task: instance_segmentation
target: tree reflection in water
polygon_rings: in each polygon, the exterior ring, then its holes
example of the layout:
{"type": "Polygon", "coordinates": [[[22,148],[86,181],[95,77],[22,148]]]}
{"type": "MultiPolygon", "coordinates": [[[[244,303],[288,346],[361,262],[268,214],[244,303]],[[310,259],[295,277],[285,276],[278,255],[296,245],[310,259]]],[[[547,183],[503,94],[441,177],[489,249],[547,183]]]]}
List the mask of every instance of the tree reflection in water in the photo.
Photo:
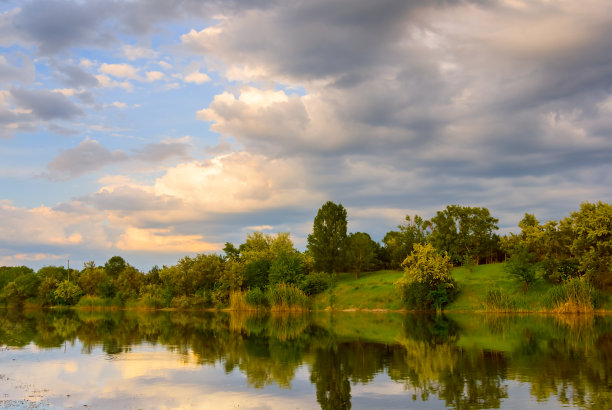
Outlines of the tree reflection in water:
{"type": "Polygon", "coordinates": [[[587,408],[612,408],[612,318],[596,316],[479,316],[433,316],[369,313],[298,315],[268,315],[201,312],[161,312],[141,313],[130,311],[107,312],[63,311],[10,311],[0,315],[0,345],[23,346],[33,343],[42,348],[59,348],[65,343],[82,343],[82,353],[88,354],[100,346],[109,359],[143,343],[159,345],[203,366],[221,364],[226,373],[238,370],[246,375],[248,385],[257,389],[273,384],[289,390],[299,368],[310,370],[310,382],[315,386],[317,400],[322,409],[349,409],[356,398],[351,393],[353,386],[373,384],[377,375],[386,373],[393,382],[404,384],[407,400],[428,400],[432,395],[445,402],[447,407],[457,409],[500,408],[509,396],[508,383],[514,381],[529,383],[532,400],[546,400],[552,397],[561,403],[587,408]]]}

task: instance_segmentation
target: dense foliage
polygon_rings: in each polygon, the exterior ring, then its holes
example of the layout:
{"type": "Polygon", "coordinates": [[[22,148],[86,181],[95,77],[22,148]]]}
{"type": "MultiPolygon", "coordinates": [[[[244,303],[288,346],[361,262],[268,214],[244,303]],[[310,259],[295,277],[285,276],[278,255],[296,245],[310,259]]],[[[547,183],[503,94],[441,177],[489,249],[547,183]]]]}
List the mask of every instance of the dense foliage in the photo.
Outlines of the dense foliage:
{"type": "Polygon", "coordinates": [[[457,286],[451,275],[452,264],[447,253],[441,254],[430,244],[415,244],[413,251],[403,262],[404,270],[404,276],[395,283],[402,291],[404,300],[409,308],[426,309],[433,307],[439,310],[446,304],[451,302],[456,293],[457,286]]]}
{"type": "Polygon", "coordinates": [[[451,266],[464,265],[470,272],[480,263],[507,259],[505,271],[525,284],[525,291],[541,277],[559,285],[578,277],[594,289],[608,292],[612,290],[612,206],[604,203],[584,203],[578,211],[559,221],[548,221],[542,225],[533,214],[528,214],[519,222],[520,232],[499,238],[496,232],[498,220],[485,208],[449,205],[428,221],[417,215],[406,216],[404,224],[386,234],[380,244],[364,232],[347,233],[347,211],[341,204],[327,202],[316,213],[306,252],[296,250],[288,232],[273,235],[256,232],[249,233],[239,247],[227,241],[222,254],[204,254],[183,257],[173,266],[154,267],[144,274],[119,256],[113,256],[100,267],[92,261],[87,262],[80,271],[57,266],[46,266],[35,272],[27,267],[0,267],[0,303],[23,306],[26,302],[42,305],[130,306],[156,308],[170,307],[183,308],[229,307],[232,294],[239,292],[256,300],[264,300],[258,295],[270,295],[272,289],[294,289],[307,296],[318,294],[332,287],[332,273],[338,271],[353,272],[357,279],[362,272],[389,268],[404,268],[407,276],[400,282],[407,305],[418,308],[438,308],[451,300],[457,290],[449,273],[451,266]]]}
{"type": "Polygon", "coordinates": [[[573,212],[567,217],[559,221],[551,220],[542,225],[532,214],[528,214],[518,223],[522,231],[518,234],[512,234],[502,239],[502,247],[508,254],[517,254],[522,248],[534,256],[528,261],[524,261],[523,265],[537,271],[546,279],[556,283],[562,283],[572,279],[582,277],[596,288],[601,290],[612,291],[612,205],[599,202],[597,203],[583,203],[578,211],[573,212]]]}

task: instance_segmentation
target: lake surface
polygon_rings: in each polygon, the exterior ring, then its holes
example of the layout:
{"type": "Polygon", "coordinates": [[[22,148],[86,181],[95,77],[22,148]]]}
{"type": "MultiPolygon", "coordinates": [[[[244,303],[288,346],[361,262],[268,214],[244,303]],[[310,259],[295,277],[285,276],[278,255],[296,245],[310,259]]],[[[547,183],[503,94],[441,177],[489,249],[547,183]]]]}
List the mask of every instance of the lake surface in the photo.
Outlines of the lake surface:
{"type": "Polygon", "coordinates": [[[253,409],[435,409],[442,408],[465,409],[548,409],[567,408],[612,409],[612,316],[519,316],[463,315],[431,316],[389,313],[322,313],[303,315],[255,315],[231,313],[35,311],[0,310],[0,408],[107,408],[157,409],[170,408],[253,409]]]}

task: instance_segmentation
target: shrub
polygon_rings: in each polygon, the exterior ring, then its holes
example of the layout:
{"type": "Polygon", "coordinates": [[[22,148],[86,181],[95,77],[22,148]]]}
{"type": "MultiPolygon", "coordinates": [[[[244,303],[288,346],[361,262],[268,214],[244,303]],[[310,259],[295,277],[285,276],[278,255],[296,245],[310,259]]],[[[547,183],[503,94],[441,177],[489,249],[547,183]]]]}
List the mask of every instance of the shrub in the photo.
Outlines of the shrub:
{"type": "Polygon", "coordinates": [[[305,277],[305,279],[301,287],[305,294],[310,295],[315,295],[323,292],[329,288],[331,283],[330,275],[324,272],[313,272],[305,277]]]}
{"type": "Polygon", "coordinates": [[[223,283],[222,285],[213,290],[211,294],[211,301],[213,306],[217,308],[222,308],[228,306],[230,302],[230,292],[229,285],[223,283]]]}
{"type": "Polygon", "coordinates": [[[267,297],[265,293],[259,288],[251,289],[244,294],[244,300],[246,304],[252,307],[257,308],[265,308],[269,306],[269,302],[267,297]]]}
{"type": "Polygon", "coordinates": [[[602,305],[606,298],[604,294],[597,290],[584,279],[575,278],[549,289],[544,298],[543,303],[546,308],[555,312],[575,312],[591,312],[602,305]]]}
{"type": "Polygon", "coordinates": [[[173,298],[171,302],[171,306],[174,308],[183,309],[187,309],[191,307],[190,299],[186,296],[178,296],[174,298],[173,298]]]}
{"type": "Polygon", "coordinates": [[[88,295],[84,295],[79,301],[76,305],[78,307],[92,309],[98,308],[103,308],[108,305],[108,301],[102,298],[96,296],[88,295]]]}
{"type": "Polygon", "coordinates": [[[457,293],[457,286],[455,281],[451,276],[451,263],[448,255],[440,255],[431,244],[415,244],[412,253],[403,261],[404,271],[404,276],[394,283],[402,292],[404,301],[407,307],[415,309],[429,309],[433,307],[437,310],[441,310],[444,305],[453,301],[457,293]]]}
{"type": "Polygon", "coordinates": [[[509,312],[518,310],[518,304],[516,299],[510,296],[503,293],[501,289],[491,289],[487,291],[487,292],[483,306],[486,311],[501,312],[509,312]]]}
{"type": "Polygon", "coordinates": [[[83,292],[79,286],[72,282],[65,280],[60,283],[54,291],[55,301],[58,305],[73,305],[77,303],[83,292]]]}
{"type": "Polygon", "coordinates": [[[513,250],[511,256],[506,263],[504,270],[511,275],[516,277],[518,280],[524,284],[524,292],[536,281],[536,266],[535,261],[536,255],[530,252],[524,247],[520,246],[513,250]]]}
{"type": "Polygon", "coordinates": [[[280,283],[292,284],[298,286],[299,286],[304,279],[302,256],[297,252],[291,253],[283,252],[274,260],[269,269],[269,284],[274,285],[280,283]]]}
{"type": "Polygon", "coordinates": [[[308,297],[298,288],[292,285],[278,284],[269,288],[267,294],[271,310],[276,311],[291,311],[304,310],[308,309],[309,301],[308,297]]]}

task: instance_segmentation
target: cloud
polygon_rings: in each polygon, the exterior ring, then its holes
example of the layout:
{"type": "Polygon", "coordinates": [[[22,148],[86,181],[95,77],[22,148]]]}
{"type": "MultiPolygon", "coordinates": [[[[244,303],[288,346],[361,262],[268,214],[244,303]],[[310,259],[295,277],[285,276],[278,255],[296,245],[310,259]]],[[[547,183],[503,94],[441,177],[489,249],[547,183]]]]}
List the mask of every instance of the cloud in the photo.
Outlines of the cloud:
{"type": "Polygon", "coordinates": [[[109,79],[108,75],[116,78],[130,80],[134,80],[142,82],[152,82],[160,80],[164,77],[164,73],[157,71],[150,71],[146,72],[144,77],[139,75],[140,68],[138,68],[126,63],[111,64],[103,63],[99,68],[99,72],[103,73],[96,78],[104,86],[123,86],[130,83],[117,83],[109,79]]]}
{"type": "Polygon", "coordinates": [[[29,90],[22,88],[12,88],[10,91],[12,97],[20,107],[30,111],[34,117],[44,120],[65,119],[73,119],[84,114],[82,110],[61,93],[44,90],[29,90]]]}
{"type": "MultiPolygon", "coordinates": [[[[97,193],[79,198],[80,202],[104,212],[116,225],[146,228],[157,228],[168,225],[178,227],[181,223],[181,229],[191,229],[198,223],[210,224],[237,219],[239,214],[251,219],[259,212],[275,212],[273,210],[296,208],[301,209],[317,206],[325,198],[309,187],[309,181],[299,160],[278,160],[242,152],[220,156],[204,162],[190,161],[166,168],[165,173],[150,184],[127,178],[108,178],[101,180],[102,186],[97,193]]],[[[277,225],[275,216],[274,223],[261,223],[277,225]]]]}
{"type": "Polygon", "coordinates": [[[163,73],[159,71],[150,71],[146,72],[146,80],[144,81],[151,82],[160,80],[164,77],[164,73],[163,73]]]}
{"type": "Polygon", "coordinates": [[[99,215],[89,215],[72,212],[70,213],[57,210],[44,206],[29,209],[15,206],[9,201],[0,201],[0,218],[3,228],[0,232],[0,242],[5,248],[18,246],[26,244],[34,244],[40,249],[44,247],[54,247],[58,248],[77,245],[94,248],[96,247],[105,248],[109,246],[103,229],[99,222],[104,218],[99,215]]]}
{"type": "Polygon", "coordinates": [[[184,79],[185,82],[200,84],[211,81],[208,75],[204,73],[198,72],[200,71],[195,71],[185,76],[184,79]]]}
{"type": "Polygon", "coordinates": [[[54,69],[54,76],[64,85],[75,88],[85,87],[89,88],[99,86],[99,81],[95,76],[78,66],[72,65],[60,65],[54,69]]]}
{"type": "Polygon", "coordinates": [[[161,2],[141,1],[119,2],[97,14],[105,2],[54,1],[38,4],[35,0],[0,16],[0,43],[9,48],[0,61],[0,81],[5,80],[8,90],[0,91],[1,137],[37,130],[68,134],[87,128],[93,137],[47,161],[46,177],[58,181],[96,172],[99,179],[93,193],[80,186],[77,199],[59,204],[56,209],[101,216],[109,242],[133,251],[146,253],[143,242],[166,243],[172,249],[206,243],[222,243],[251,226],[267,226],[295,231],[300,238],[307,236],[316,208],[329,199],[349,207],[350,230],[364,230],[377,239],[401,222],[409,210],[428,216],[452,203],[488,207],[507,226],[515,226],[523,212],[536,212],[540,218],[564,216],[582,200],[610,200],[612,152],[612,18],[604,1],[564,2],[399,1],[369,2],[365,0],[293,2],[161,2]],[[96,110],[98,97],[118,108],[142,103],[141,110],[96,110]],[[201,87],[198,93],[183,83],[204,84],[215,70],[214,95],[208,94],[210,87],[201,87]],[[191,134],[192,141],[158,141],[160,135],[173,136],[191,134]],[[147,111],[162,100],[164,110],[147,111]],[[128,98],[110,86],[133,92],[128,98]],[[37,90],[29,89],[34,78],[37,90]]]}
{"type": "Polygon", "coordinates": [[[141,229],[133,227],[128,227],[123,235],[121,235],[116,245],[118,249],[133,251],[149,251],[175,253],[179,252],[186,253],[197,253],[219,251],[223,248],[223,244],[204,243],[202,235],[180,235],[172,234],[172,229],[141,229]]]}
{"type": "Polygon", "coordinates": [[[127,104],[123,102],[116,101],[109,105],[116,108],[123,109],[127,108],[127,104]]]}
{"type": "Polygon", "coordinates": [[[60,266],[68,258],[69,254],[61,254],[35,253],[16,253],[18,254],[2,255],[0,257],[0,266],[21,266],[25,264],[28,267],[31,262],[42,261],[53,261],[51,260],[61,261],[60,266]]]}
{"type": "Polygon", "coordinates": [[[47,172],[43,176],[53,180],[60,180],[72,178],[79,176],[87,172],[98,170],[104,166],[114,163],[125,161],[129,157],[121,150],[110,151],[95,140],[86,139],[80,143],[77,147],[63,151],[60,155],[53,159],[46,167],[47,172]]]}
{"type": "Polygon", "coordinates": [[[151,49],[147,48],[129,45],[124,45],[121,49],[124,55],[128,60],[132,61],[140,59],[153,59],[158,57],[159,53],[151,49]]]}
{"type": "Polygon", "coordinates": [[[135,150],[134,158],[147,162],[159,163],[171,158],[187,158],[190,144],[178,140],[171,140],[158,143],[147,144],[140,149],[135,150]]]}
{"type": "Polygon", "coordinates": [[[119,78],[134,79],[139,79],[138,73],[139,69],[129,64],[125,63],[113,64],[103,63],[99,68],[99,72],[106,74],[119,78]]]}
{"type": "MultiPolygon", "coordinates": [[[[77,147],[65,150],[46,165],[46,171],[42,176],[52,180],[65,180],[75,178],[89,172],[97,171],[108,165],[127,162],[132,159],[153,164],[161,163],[172,158],[183,159],[188,158],[188,152],[190,145],[181,139],[164,141],[160,143],[145,144],[142,148],[133,150],[133,155],[129,155],[120,149],[112,151],[101,145],[98,141],[87,138],[81,142],[77,147]]],[[[116,102],[112,105],[122,108],[125,104],[116,102]]]]}
{"type": "Polygon", "coordinates": [[[92,45],[97,47],[111,44],[115,40],[115,36],[111,28],[104,24],[106,20],[110,18],[113,8],[108,6],[107,2],[97,1],[83,3],[79,2],[59,0],[48,0],[50,1],[38,2],[32,1],[24,3],[19,13],[13,17],[13,26],[22,38],[35,44],[40,54],[49,55],[64,51],[76,46],[92,45]]]}
{"type": "Polygon", "coordinates": [[[0,56],[0,83],[7,83],[20,82],[24,84],[31,84],[35,79],[35,68],[33,62],[28,56],[22,54],[20,55],[21,65],[12,65],[5,56],[0,56]]]}

